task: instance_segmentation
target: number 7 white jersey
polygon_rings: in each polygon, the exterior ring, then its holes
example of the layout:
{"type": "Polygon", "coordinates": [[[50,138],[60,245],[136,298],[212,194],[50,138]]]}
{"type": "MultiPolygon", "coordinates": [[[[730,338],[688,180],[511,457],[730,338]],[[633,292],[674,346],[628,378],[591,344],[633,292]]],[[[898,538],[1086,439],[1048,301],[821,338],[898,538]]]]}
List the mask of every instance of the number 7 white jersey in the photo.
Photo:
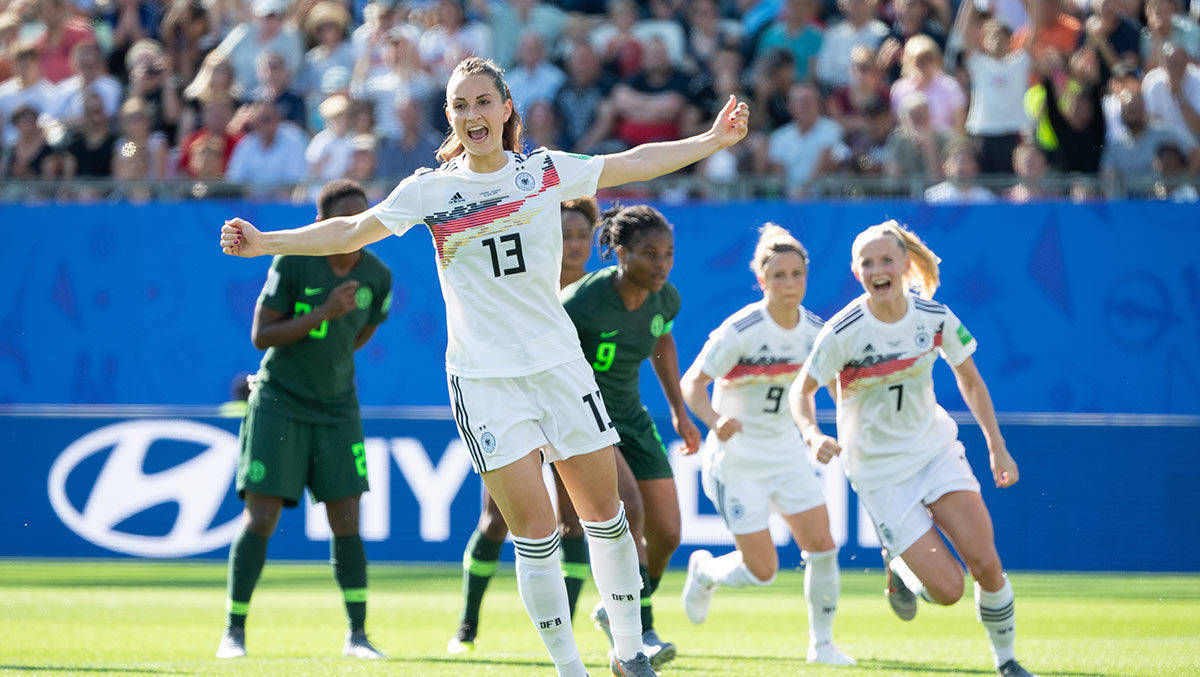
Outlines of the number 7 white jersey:
{"type": "Polygon", "coordinates": [[[771,318],[764,300],[749,305],[730,316],[720,327],[712,332],[698,359],[705,374],[714,379],[713,409],[720,415],[738,419],[743,430],[722,443],[711,431],[704,445],[704,462],[718,480],[728,483],[774,476],[789,468],[806,466],[808,451],[791,417],[787,398],[788,391],[811,349],[823,323],[819,317],[802,307],[798,324],[789,330],[780,326],[771,318]]]}
{"type": "Polygon", "coordinates": [[[820,333],[803,371],[824,386],[836,380],[837,432],[847,473],[858,491],[868,491],[906,479],[923,467],[938,451],[957,438],[957,426],[935,400],[931,369],[939,353],[954,367],[962,363],[977,349],[976,341],[947,306],[908,293],[906,314],[895,323],[885,323],[872,316],[865,293],[829,320],[820,333]]]}
{"type": "Polygon", "coordinates": [[[526,155],[508,152],[508,164],[499,171],[482,174],[468,170],[463,154],[434,169],[421,169],[403,181],[371,211],[390,230],[399,236],[418,223],[426,224],[432,234],[448,324],[447,372],[462,377],[513,377],[534,374],[583,356],[577,334],[558,297],[562,244],[560,202],[595,193],[604,159],[541,149],[526,155]]]}

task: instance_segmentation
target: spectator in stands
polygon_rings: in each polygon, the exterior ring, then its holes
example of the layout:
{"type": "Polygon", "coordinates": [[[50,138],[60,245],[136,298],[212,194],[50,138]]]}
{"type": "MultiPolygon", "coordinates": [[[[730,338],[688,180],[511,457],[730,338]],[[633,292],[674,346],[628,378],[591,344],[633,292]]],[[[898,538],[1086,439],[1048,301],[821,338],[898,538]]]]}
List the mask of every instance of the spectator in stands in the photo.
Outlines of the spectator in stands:
{"type": "MultiPolygon", "coordinates": [[[[42,77],[39,56],[39,48],[34,44],[27,43],[15,48],[14,57],[17,75],[0,84],[0,122],[8,122],[18,107],[25,105],[32,107],[38,115],[53,109],[57,94],[55,86],[42,77]]],[[[16,142],[18,131],[8,124],[3,131],[3,145],[7,146],[16,142]]]]}
{"type": "Polygon", "coordinates": [[[836,122],[820,114],[819,93],[813,85],[806,83],[796,83],[789,90],[788,100],[793,122],[773,131],[766,146],[765,157],[760,157],[759,172],[784,176],[790,196],[802,195],[810,182],[834,171],[848,156],[848,150],[842,142],[842,131],[836,122]]]}
{"type": "Polygon", "coordinates": [[[88,93],[97,93],[104,103],[107,114],[111,116],[116,113],[121,101],[122,87],[121,83],[105,72],[104,59],[99,47],[93,42],[77,44],[72,54],[72,68],[74,75],[58,85],[55,104],[50,114],[69,126],[73,127],[83,122],[83,100],[88,93]]]}
{"type": "Polygon", "coordinates": [[[547,47],[555,45],[562,36],[568,21],[567,13],[555,4],[536,0],[514,0],[507,2],[492,2],[488,0],[471,0],[470,7],[476,15],[480,16],[491,32],[493,60],[506,69],[510,68],[517,60],[518,44],[519,37],[531,31],[536,32],[547,47]]]}
{"type": "Polygon", "coordinates": [[[850,51],[857,46],[863,46],[875,52],[889,33],[888,27],[875,17],[875,0],[838,0],[838,5],[845,19],[825,32],[817,61],[817,77],[822,86],[828,90],[849,84],[850,79],[850,51]]]}
{"type": "Polygon", "coordinates": [[[459,61],[470,56],[490,58],[492,54],[490,35],[485,25],[467,20],[462,0],[436,0],[435,13],[436,22],[422,33],[418,47],[421,61],[437,81],[445,81],[459,61]]]}
{"type": "Polygon", "coordinates": [[[520,36],[517,60],[517,64],[506,72],[506,78],[513,101],[523,118],[527,117],[528,112],[535,103],[550,103],[566,80],[565,73],[545,60],[545,46],[540,35],[531,31],[520,36]]]}
{"type": "Polygon", "coordinates": [[[890,107],[885,98],[879,97],[862,105],[861,116],[863,123],[853,131],[845,130],[844,137],[850,152],[850,166],[856,174],[867,176],[880,176],[884,174],[889,156],[888,143],[895,125],[890,107]]]}
{"type": "Polygon", "coordinates": [[[1036,58],[1041,58],[1047,50],[1052,50],[1064,57],[1075,52],[1081,42],[1083,30],[1079,20],[1065,12],[1062,4],[1064,0],[1041,0],[1029,3],[1032,10],[1027,24],[1013,34],[1013,50],[1027,49],[1036,58]]]}
{"type": "Polygon", "coordinates": [[[554,100],[563,128],[563,147],[576,152],[587,153],[592,149],[583,145],[588,133],[596,123],[601,106],[615,85],[615,78],[603,70],[598,56],[591,44],[585,41],[576,41],[573,45],[565,64],[567,80],[557,93],[554,100]]]}
{"type": "MultiPolygon", "coordinates": [[[[721,46],[711,57],[706,65],[692,81],[690,98],[700,111],[700,119],[711,119],[717,115],[732,95],[740,101],[751,101],[743,75],[743,59],[741,50],[735,42],[721,46]]],[[[720,183],[731,183],[739,177],[753,173],[756,151],[767,141],[763,132],[755,130],[749,133],[743,142],[717,152],[701,161],[698,166],[698,173],[707,179],[720,183]]],[[[703,130],[701,125],[697,125],[688,133],[698,133],[703,130]]]]}
{"type": "Polygon", "coordinates": [[[324,76],[332,69],[343,69],[348,74],[352,72],[355,64],[355,52],[347,38],[347,31],[351,17],[343,4],[325,0],[313,6],[305,19],[305,32],[313,46],[306,54],[303,68],[297,78],[297,92],[305,95],[306,107],[311,114],[324,99],[321,90],[324,76]]]}
{"type": "Polygon", "coordinates": [[[128,51],[135,44],[144,39],[158,39],[162,15],[160,3],[149,0],[118,0],[108,3],[108,9],[100,16],[111,35],[111,48],[109,52],[109,69],[115,77],[121,80],[129,79],[126,68],[128,51]]]}
{"type": "MultiPolygon", "coordinates": [[[[130,77],[124,98],[139,98],[146,105],[153,129],[164,133],[168,139],[174,139],[180,118],[182,106],[176,84],[173,80],[166,57],[161,45],[153,39],[146,38],[134,44],[126,53],[126,69],[130,77]]],[[[152,159],[152,164],[158,159],[152,159]]]]}
{"type": "Polygon", "coordinates": [[[293,74],[282,54],[269,50],[263,50],[258,56],[258,85],[251,93],[252,100],[268,100],[275,103],[284,119],[303,129],[307,128],[307,117],[304,99],[293,88],[293,74]]]}
{"type": "Polygon", "coordinates": [[[1175,132],[1180,138],[1184,152],[1190,152],[1200,144],[1200,66],[1190,62],[1187,52],[1170,42],[1164,42],[1161,51],[1161,65],[1147,73],[1141,86],[1147,113],[1152,120],[1175,132]]]}
{"type": "Polygon", "coordinates": [[[925,190],[925,201],[933,203],[991,203],[996,201],[995,195],[989,190],[974,183],[979,170],[973,147],[965,140],[960,139],[947,148],[947,156],[942,166],[946,180],[925,190]]]}
{"type": "Polygon", "coordinates": [[[737,44],[741,39],[739,22],[722,19],[716,0],[695,0],[688,4],[688,27],[686,41],[686,50],[690,69],[696,72],[704,71],[704,65],[710,62],[718,50],[727,45],[737,44]]]}
{"type": "Polygon", "coordinates": [[[890,96],[893,109],[898,110],[900,103],[913,93],[922,92],[927,98],[931,123],[937,130],[960,132],[964,129],[966,114],[966,97],[958,81],[944,72],[942,68],[942,55],[935,42],[926,36],[917,34],[905,44],[903,59],[903,77],[892,85],[890,96]]]}
{"type": "Polygon", "coordinates": [[[5,146],[0,157],[0,176],[7,179],[24,179],[53,178],[58,175],[59,164],[55,152],[47,141],[45,133],[38,121],[39,113],[31,104],[26,103],[18,106],[10,115],[10,122],[15,134],[14,143],[5,146]]]}
{"type": "Polygon", "coordinates": [[[879,61],[889,80],[894,81],[903,76],[901,59],[904,48],[912,37],[923,35],[933,40],[940,50],[944,50],[946,45],[946,29],[930,16],[929,6],[925,0],[896,0],[894,7],[895,15],[890,27],[890,34],[879,47],[879,61]]]}
{"type": "Polygon", "coordinates": [[[1164,143],[1156,149],[1153,167],[1158,180],[1154,185],[1153,194],[1157,199],[1185,203],[1192,203],[1200,201],[1200,193],[1195,184],[1195,173],[1189,175],[1186,155],[1176,144],[1164,143]]]}
{"type": "Polygon", "coordinates": [[[153,128],[152,107],[144,100],[136,97],[127,99],[121,106],[119,122],[122,135],[117,142],[117,157],[114,161],[114,173],[118,174],[118,178],[132,178],[158,180],[167,178],[169,142],[165,133],[153,128]],[[124,161],[126,171],[124,175],[120,175],[119,166],[124,161]]]}
{"type": "Polygon", "coordinates": [[[646,43],[643,59],[643,70],[628,83],[622,82],[614,87],[611,97],[601,105],[596,125],[581,145],[590,148],[597,147],[602,141],[615,137],[622,149],[645,143],[679,139],[683,131],[691,129],[698,117],[698,112],[687,99],[689,80],[678,71],[669,59],[666,47],[661,39],[653,38],[646,43]]]}
{"type": "Polygon", "coordinates": [[[1026,9],[1026,0],[974,0],[977,8],[1003,23],[1010,34],[1014,34],[1029,22],[1029,16],[1026,9]]]}
{"type": "Polygon", "coordinates": [[[356,75],[356,80],[364,80],[385,73],[389,70],[385,57],[385,46],[390,30],[401,25],[410,25],[417,33],[419,41],[420,28],[401,22],[399,0],[373,0],[363,9],[364,23],[355,29],[351,37],[351,43],[357,64],[362,63],[363,73],[356,75]]]}
{"type": "Polygon", "coordinates": [[[391,29],[387,35],[384,56],[388,69],[372,76],[367,59],[363,56],[356,64],[350,90],[355,98],[369,100],[374,107],[378,134],[384,137],[394,136],[397,132],[395,112],[396,101],[401,99],[417,101],[426,111],[432,110],[435,88],[432,80],[422,68],[418,51],[419,32],[414,26],[400,25],[391,29]]]}
{"type": "Polygon", "coordinates": [[[609,0],[607,7],[607,23],[592,33],[594,46],[600,54],[602,63],[607,71],[622,80],[628,80],[642,70],[643,48],[642,42],[633,31],[638,17],[638,7],[630,0],[609,0]]]}
{"type": "MultiPolygon", "coordinates": [[[[187,159],[188,164],[184,168],[184,175],[193,177],[201,181],[220,181],[224,179],[226,163],[224,155],[225,144],[223,140],[213,135],[209,135],[198,139],[191,147],[187,159]]],[[[214,197],[207,190],[202,197],[214,197]]]]}
{"type": "Polygon", "coordinates": [[[544,147],[555,150],[561,150],[561,125],[553,105],[547,101],[538,101],[528,107],[527,114],[522,116],[526,144],[529,149],[544,147]]]}
{"type": "Polygon", "coordinates": [[[49,81],[56,84],[71,76],[70,56],[75,46],[84,43],[95,42],[95,36],[90,25],[84,18],[75,15],[74,8],[64,0],[40,0],[38,16],[44,27],[44,31],[37,40],[42,74],[49,81]]]}
{"type": "MultiPolygon", "coordinates": [[[[365,185],[373,181],[376,175],[377,161],[377,145],[376,138],[370,134],[358,134],[351,141],[352,152],[350,165],[345,174],[345,178],[355,180],[365,185]]],[[[380,194],[376,199],[383,198],[380,194]]]]}
{"type": "Polygon", "coordinates": [[[231,64],[226,57],[215,51],[209,53],[203,61],[200,69],[196,76],[182,92],[182,106],[178,133],[183,139],[189,135],[201,124],[203,104],[214,96],[222,96],[235,101],[235,108],[245,100],[245,94],[236,83],[231,64]]]}
{"type": "Polygon", "coordinates": [[[357,135],[362,134],[373,134],[378,127],[378,121],[375,113],[376,109],[372,102],[359,99],[351,99],[350,110],[350,128],[353,134],[357,135]]]}
{"type": "Polygon", "coordinates": [[[289,71],[294,74],[301,68],[304,56],[304,46],[302,38],[297,28],[285,22],[285,15],[288,9],[288,0],[253,0],[253,21],[242,23],[235,27],[215,49],[221,54],[227,56],[233,68],[235,80],[244,92],[250,92],[258,84],[257,67],[259,56],[263,53],[269,51],[281,54],[289,71]]]}
{"type": "Polygon", "coordinates": [[[106,110],[106,105],[100,95],[94,92],[87,92],[83,98],[83,115],[81,124],[69,136],[66,144],[64,162],[64,177],[69,178],[77,177],[99,179],[112,176],[113,161],[117,138],[112,129],[111,119],[106,110]]]}
{"type": "Polygon", "coordinates": [[[397,133],[384,139],[379,150],[377,173],[380,177],[398,180],[411,174],[421,167],[437,166],[435,155],[444,137],[430,125],[425,106],[419,99],[397,99],[394,113],[399,124],[395,128],[397,133]]]}
{"type": "Polygon", "coordinates": [[[847,135],[863,131],[868,124],[866,107],[880,100],[887,102],[890,98],[890,89],[885,80],[883,72],[870,49],[859,46],[851,50],[851,76],[849,84],[835,88],[826,101],[828,115],[839,124],[847,135]]]}
{"type": "Polygon", "coordinates": [[[794,82],[794,58],[789,50],[775,49],[764,55],[752,68],[756,72],[752,75],[754,98],[753,109],[758,112],[751,119],[752,129],[769,132],[791,123],[788,100],[789,92],[794,82]]]}
{"type": "Polygon", "coordinates": [[[200,0],[174,0],[167,11],[160,28],[161,40],[175,75],[183,82],[191,82],[198,72],[207,53],[215,47],[216,43],[209,20],[209,13],[204,3],[200,0]]]}
{"type": "Polygon", "coordinates": [[[1048,165],[1045,154],[1035,144],[1028,142],[1023,142],[1014,149],[1012,164],[1019,179],[1018,183],[1007,190],[1004,196],[1007,201],[1019,204],[1055,197],[1056,195],[1042,184],[1048,165]]]}
{"type": "Polygon", "coordinates": [[[817,0],[786,0],[778,20],[769,25],[759,39],[755,52],[756,56],[763,55],[772,50],[781,48],[790,51],[794,59],[793,82],[815,81],[817,56],[821,49],[823,35],[821,30],[815,23],[817,8],[817,0]]]}
{"type": "MultiPolygon", "coordinates": [[[[308,139],[304,132],[294,124],[282,121],[281,113],[273,102],[257,102],[252,105],[251,126],[235,148],[229,164],[227,178],[234,182],[265,184],[298,182],[303,178],[307,167],[304,157],[308,139]]],[[[250,193],[261,196],[282,193],[278,186],[261,186],[251,189],[250,193]]]]}
{"type": "Polygon", "coordinates": [[[1200,26],[1195,19],[1181,12],[1178,0],[1147,0],[1145,8],[1146,26],[1142,29],[1140,52],[1145,68],[1149,69],[1161,65],[1157,61],[1161,53],[1163,43],[1170,42],[1181,48],[1193,59],[1200,59],[1200,26]]]}
{"type": "Polygon", "coordinates": [[[962,39],[966,56],[965,65],[971,81],[970,103],[965,126],[968,134],[978,142],[980,151],[980,167],[982,172],[1012,174],[1014,151],[1020,141],[1020,135],[1031,126],[1024,110],[1023,99],[1029,81],[1032,65],[1029,53],[1023,49],[1013,51],[1011,38],[1004,24],[994,18],[980,22],[973,3],[969,3],[967,25],[962,39]]]}
{"type": "Polygon", "coordinates": [[[1181,136],[1174,130],[1147,118],[1145,104],[1141,96],[1126,91],[1121,98],[1121,119],[1127,131],[1105,146],[1099,167],[1107,178],[1116,178],[1126,183],[1149,176],[1153,173],[1153,160],[1158,147],[1165,144],[1173,144],[1182,148],[1187,147],[1181,136]]]}
{"type": "Polygon", "coordinates": [[[16,71],[14,59],[14,53],[20,37],[21,25],[21,20],[15,11],[0,11],[0,84],[16,75],[16,71]]]}
{"type": "Polygon", "coordinates": [[[304,155],[308,165],[308,178],[324,183],[337,178],[342,178],[350,165],[353,151],[352,138],[349,127],[349,113],[350,101],[348,97],[339,94],[330,97],[320,104],[320,114],[325,122],[325,127],[310,140],[304,155]]]}
{"type": "Polygon", "coordinates": [[[1080,49],[1079,56],[1072,58],[1073,72],[1069,75],[1064,68],[1062,56],[1053,50],[1045,50],[1034,60],[1039,72],[1041,94],[1031,98],[1040,102],[1035,105],[1031,117],[1038,120],[1045,113],[1047,122],[1046,129],[1039,129],[1039,139],[1055,167],[1062,173],[1082,172],[1091,174],[1099,170],[1101,154],[1105,145],[1106,124],[1102,110],[1102,91],[1099,81],[1099,71],[1088,51],[1080,49]]]}
{"type": "Polygon", "coordinates": [[[202,178],[190,171],[193,161],[192,155],[202,144],[206,147],[212,146],[211,141],[215,139],[221,145],[220,170],[223,175],[227,167],[233,151],[240,139],[239,135],[230,133],[229,128],[236,109],[236,102],[226,95],[214,92],[203,103],[202,126],[185,137],[179,144],[178,171],[181,175],[202,178]]]}
{"type": "Polygon", "coordinates": [[[935,179],[941,177],[942,159],[952,137],[948,130],[939,130],[933,126],[930,118],[928,100],[923,93],[917,92],[910,95],[902,102],[898,113],[899,125],[890,133],[885,150],[885,173],[893,179],[912,178],[935,179]]]}
{"type": "Polygon", "coordinates": [[[1140,66],[1140,26],[1128,17],[1122,14],[1118,5],[1121,0],[1097,0],[1094,14],[1086,19],[1084,26],[1085,42],[1094,49],[1100,58],[1101,74],[1101,82],[1107,81],[1114,67],[1120,62],[1140,66]]]}

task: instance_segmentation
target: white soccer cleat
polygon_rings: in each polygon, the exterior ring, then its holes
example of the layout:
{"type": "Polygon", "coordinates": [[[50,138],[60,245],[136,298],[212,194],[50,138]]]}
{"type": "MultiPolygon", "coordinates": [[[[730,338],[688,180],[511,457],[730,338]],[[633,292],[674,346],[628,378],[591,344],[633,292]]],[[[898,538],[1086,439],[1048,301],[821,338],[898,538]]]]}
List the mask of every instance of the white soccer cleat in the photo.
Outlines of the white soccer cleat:
{"type": "Polygon", "coordinates": [[[714,558],[709,551],[701,549],[693,552],[689,558],[686,581],[683,587],[682,596],[685,612],[689,620],[694,624],[702,624],[707,618],[712,597],[717,586],[713,583],[705,584],[701,579],[700,567],[705,562],[714,558]]]}
{"type": "Polygon", "coordinates": [[[238,658],[242,658],[246,656],[245,643],[245,632],[244,628],[227,628],[222,635],[215,657],[223,659],[238,658]]]}
{"type": "Polygon", "coordinates": [[[343,655],[349,657],[367,659],[386,659],[387,655],[374,647],[367,638],[367,633],[363,630],[356,631],[347,631],[346,638],[343,650],[343,655]]]}
{"type": "Polygon", "coordinates": [[[812,663],[816,663],[834,666],[851,666],[856,665],[856,661],[843,653],[830,641],[812,644],[810,644],[807,654],[807,662],[812,663]]]}

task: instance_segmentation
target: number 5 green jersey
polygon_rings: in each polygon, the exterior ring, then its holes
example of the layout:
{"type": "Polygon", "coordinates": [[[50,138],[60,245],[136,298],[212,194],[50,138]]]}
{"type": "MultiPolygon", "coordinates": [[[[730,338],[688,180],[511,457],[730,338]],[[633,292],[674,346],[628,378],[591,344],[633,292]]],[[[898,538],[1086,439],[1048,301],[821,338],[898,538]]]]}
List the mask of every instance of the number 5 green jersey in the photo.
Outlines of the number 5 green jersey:
{"type": "Polygon", "coordinates": [[[298,341],[269,348],[263,358],[258,375],[257,387],[250,400],[251,405],[281,413],[300,420],[316,423],[334,423],[358,418],[359,412],[354,377],[354,341],[364,326],[381,324],[387,317],[391,302],[391,274],[389,269],[369,251],[363,250],[361,259],[345,277],[336,276],[325,256],[278,256],[274,258],[260,297],[262,305],[290,318],[310,313],[326,301],[335,287],[350,279],[360,282],[355,297],[356,307],[344,316],[323,322],[298,341]]]}
{"type": "Polygon", "coordinates": [[[659,292],[651,292],[640,307],[631,311],[626,308],[614,284],[617,267],[611,266],[586,275],[560,292],[564,307],[576,328],[585,358],[591,363],[607,409],[615,424],[633,419],[643,410],[639,392],[639,372],[642,361],[650,357],[659,338],[670,332],[681,305],[681,298],[676,288],[667,281],[659,292]]]}

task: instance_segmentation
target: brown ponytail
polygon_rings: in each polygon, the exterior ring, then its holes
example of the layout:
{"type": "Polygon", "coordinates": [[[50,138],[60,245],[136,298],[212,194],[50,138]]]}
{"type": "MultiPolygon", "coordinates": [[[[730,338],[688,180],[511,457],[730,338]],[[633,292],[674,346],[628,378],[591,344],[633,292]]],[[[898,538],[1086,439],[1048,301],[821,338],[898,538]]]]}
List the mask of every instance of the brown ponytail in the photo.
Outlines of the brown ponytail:
{"type": "MultiPolygon", "coordinates": [[[[451,75],[451,80],[456,75],[466,76],[477,74],[484,74],[490,76],[503,102],[512,100],[511,93],[505,80],[503,69],[490,60],[474,57],[470,57],[458,63],[451,75]]],[[[522,123],[520,115],[514,103],[510,117],[505,123],[502,135],[502,146],[504,150],[520,151],[522,146],[522,123]]],[[[437,152],[435,157],[443,163],[463,153],[465,149],[452,127],[437,152]]]]}

